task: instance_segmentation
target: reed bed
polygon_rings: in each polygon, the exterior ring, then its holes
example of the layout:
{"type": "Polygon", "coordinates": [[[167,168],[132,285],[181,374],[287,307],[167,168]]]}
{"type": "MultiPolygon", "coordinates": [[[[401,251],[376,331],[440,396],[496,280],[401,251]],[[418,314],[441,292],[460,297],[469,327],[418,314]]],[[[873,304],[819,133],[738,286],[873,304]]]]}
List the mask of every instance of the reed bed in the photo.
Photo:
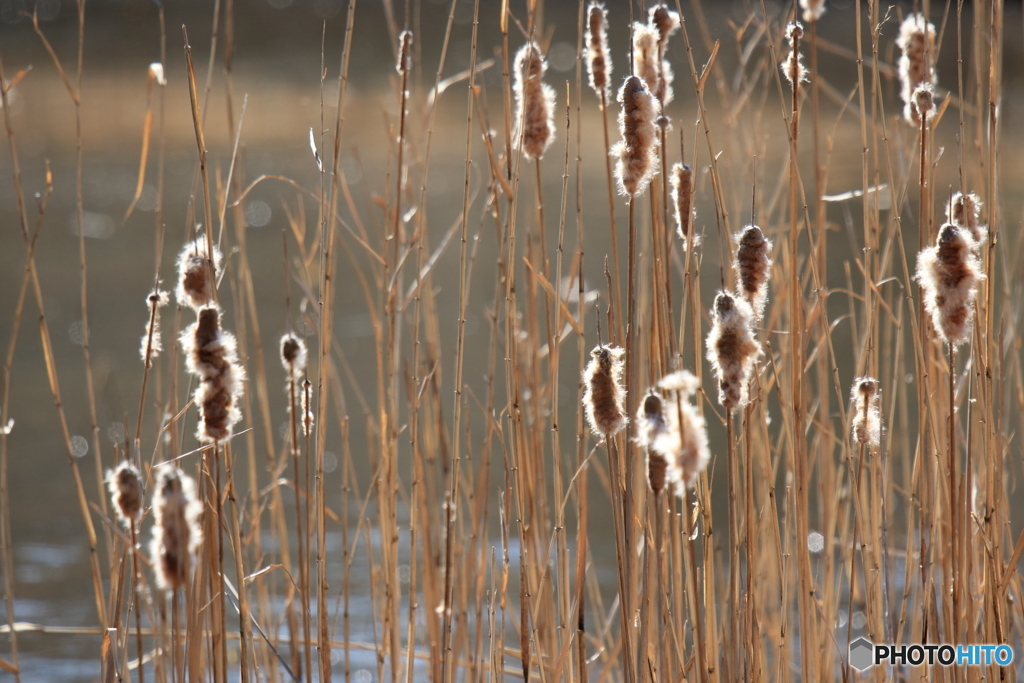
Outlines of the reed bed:
{"type": "Polygon", "coordinates": [[[1022,374],[1020,132],[1011,116],[1006,42],[1021,14],[998,1],[832,6],[824,2],[649,3],[544,2],[357,3],[322,23],[319,71],[303,75],[315,115],[293,134],[302,170],[251,171],[260,138],[245,121],[257,104],[235,84],[236,58],[260,47],[235,40],[236,4],[216,2],[203,46],[168,25],[161,3],[150,9],[159,60],[139,68],[144,119],[122,124],[141,140],[135,187],[120,224],[144,232],[153,262],[119,272],[94,265],[84,170],[91,150],[82,111],[111,105],[90,98],[87,53],[92,8],[76,0],[74,40],[52,44],[37,14],[22,23],[44,59],[32,65],[0,43],[0,87],[10,197],[3,247],[21,259],[5,278],[6,348],[0,429],[0,524],[6,620],[1,668],[16,681],[38,680],[38,642],[88,642],[94,663],[82,678],[109,681],[620,681],[1015,680],[1024,658],[1024,587],[1020,571],[1024,518],[1013,504],[1021,471],[1022,374]],[[16,457],[38,457],[18,429],[32,394],[15,369],[40,357],[68,465],[50,476],[70,479],[91,613],[84,624],[32,624],[21,618],[17,492],[37,484],[9,476],[16,457]],[[117,313],[142,357],[112,370],[132,395],[119,435],[105,442],[90,315],[107,321],[111,281],[145,303],[117,313]],[[81,357],[55,351],[49,303],[54,191],[72,199],[81,357]],[[851,667],[847,645],[861,635],[874,643],[1009,644],[1021,657],[1009,665],[851,667]],[[19,155],[33,126],[15,105],[35,81],[52,81],[74,153],[53,171],[19,155]],[[386,53],[377,93],[351,87],[353,73],[386,53]],[[258,230],[249,208],[273,196],[275,230],[258,230]],[[368,32],[390,47],[361,55],[368,32]],[[87,439],[73,434],[68,412],[87,422],[87,439]],[[187,169],[186,183],[167,184],[171,165],[187,169]]]}

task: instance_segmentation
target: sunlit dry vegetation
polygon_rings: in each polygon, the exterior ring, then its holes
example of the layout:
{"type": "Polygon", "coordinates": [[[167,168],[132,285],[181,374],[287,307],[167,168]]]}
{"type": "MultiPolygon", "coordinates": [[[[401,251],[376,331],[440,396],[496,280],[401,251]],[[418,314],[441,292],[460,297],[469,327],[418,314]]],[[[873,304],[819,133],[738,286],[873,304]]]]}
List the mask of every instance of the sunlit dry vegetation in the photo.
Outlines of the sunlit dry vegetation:
{"type": "Polygon", "coordinates": [[[875,643],[1024,644],[1024,589],[1019,571],[1024,519],[1015,507],[1024,398],[1020,328],[1022,133],[1006,102],[1020,103],[1021,12],[995,0],[938,3],[712,2],[546,4],[541,0],[343,3],[318,36],[320,71],[303,75],[309,126],[288,131],[293,161],[249,163],[263,138],[246,120],[266,104],[235,83],[236,57],[261,49],[235,37],[236,4],[216,2],[201,46],[195,25],[171,26],[160,3],[150,7],[154,59],[126,91],[146,108],[116,122],[132,148],[135,181],[103,236],[93,226],[87,111],[119,106],[90,96],[92,6],[76,0],[77,32],[56,43],[37,14],[2,30],[32,37],[36,63],[0,45],[6,189],[3,293],[5,368],[0,422],[4,670],[20,682],[45,676],[40,654],[87,642],[92,660],[82,679],[157,681],[625,681],[1014,680],[1018,666],[851,668],[847,645],[860,635],[875,643]],[[67,453],[47,476],[69,482],[82,561],[74,567],[91,613],[76,623],[22,617],[17,502],[47,486],[9,473],[19,458],[55,459],[19,436],[26,410],[38,411],[67,453]],[[55,290],[44,258],[73,252],[78,344],[69,352],[52,324],[55,290]],[[55,164],[18,151],[37,132],[24,102],[38,82],[59,94],[44,121],[64,116],[55,164]],[[101,237],[114,244],[130,230],[148,246],[121,268],[95,265],[101,237]],[[135,357],[97,364],[97,330],[112,321],[135,357]],[[113,437],[104,427],[111,375],[129,397],[113,437]],[[71,234],[51,238],[59,196],[72,205],[71,234]],[[371,34],[389,49],[362,55],[358,34],[371,34]],[[353,74],[373,69],[378,90],[352,86],[353,74]],[[17,369],[33,362],[43,380],[34,388],[17,369]],[[124,301],[95,294],[115,286],[124,301]]]}

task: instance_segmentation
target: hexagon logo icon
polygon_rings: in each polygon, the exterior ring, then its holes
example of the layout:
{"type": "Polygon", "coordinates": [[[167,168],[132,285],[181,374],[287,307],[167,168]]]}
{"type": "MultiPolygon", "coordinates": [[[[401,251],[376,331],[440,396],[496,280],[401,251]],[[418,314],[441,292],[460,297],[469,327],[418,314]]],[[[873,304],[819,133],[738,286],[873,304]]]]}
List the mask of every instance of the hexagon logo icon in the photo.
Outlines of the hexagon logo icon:
{"type": "Polygon", "coordinates": [[[872,643],[863,637],[860,637],[850,643],[849,650],[849,662],[851,666],[859,671],[863,671],[872,666],[874,662],[874,647],[872,643]]]}

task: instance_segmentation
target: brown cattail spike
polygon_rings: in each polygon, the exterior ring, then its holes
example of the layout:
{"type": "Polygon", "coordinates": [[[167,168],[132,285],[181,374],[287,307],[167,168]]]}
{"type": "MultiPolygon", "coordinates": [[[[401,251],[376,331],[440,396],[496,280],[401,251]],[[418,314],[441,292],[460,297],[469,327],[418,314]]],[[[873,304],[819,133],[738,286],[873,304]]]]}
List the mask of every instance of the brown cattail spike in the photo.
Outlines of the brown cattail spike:
{"type": "Polygon", "coordinates": [[[769,256],[773,244],[766,239],[758,226],[750,225],[734,237],[738,243],[734,266],[737,276],[737,291],[750,305],[753,311],[755,323],[761,320],[766,305],[768,284],[772,262],[769,256]]]}
{"type": "Polygon", "coordinates": [[[618,100],[622,105],[619,117],[619,126],[622,139],[612,147],[611,156],[617,159],[615,173],[620,193],[633,198],[644,193],[658,169],[658,139],[655,121],[659,113],[659,103],[638,76],[629,76],[624,82],[618,94],[618,100]]]}
{"type": "Polygon", "coordinates": [[[968,230],[947,222],[940,230],[936,246],[926,248],[919,253],[916,277],[921,286],[925,309],[931,316],[934,328],[942,340],[954,347],[969,341],[972,328],[978,283],[984,278],[976,252],[976,246],[968,230]]]}
{"type": "Polygon", "coordinates": [[[196,499],[193,480],[175,467],[167,467],[158,480],[154,501],[154,534],[151,553],[158,583],[163,589],[173,591],[184,587],[191,574],[194,555],[201,541],[199,522],[201,507],[196,499]]]}
{"type": "Polygon", "coordinates": [[[151,367],[153,359],[157,357],[162,351],[162,338],[160,328],[160,309],[169,303],[169,293],[155,288],[146,298],[146,302],[149,315],[145,332],[142,336],[140,346],[140,356],[147,368],[151,367]]]}
{"type": "Polygon", "coordinates": [[[947,217],[948,221],[959,227],[967,229],[978,248],[987,241],[988,234],[987,227],[980,222],[982,203],[975,193],[962,194],[958,192],[952,198],[950,204],[947,208],[947,217]]]}
{"type": "Polygon", "coordinates": [[[803,10],[803,20],[808,23],[815,22],[821,18],[825,11],[825,4],[824,0],[800,0],[800,6],[803,10]]]}
{"type": "Polygon", "coordinates": [[[915,88],[910,105],[913,120],[920,125],[923,117],[924,123],[931,123],[936,114],[936,107],[934,99],[934,89],[931,84],[925,83],[915,88]]]}
{"type": "Polygon", "coordinates": [[[649,24],[658,30],[659,43],[663,50],[670,36],[679,30],[681,23],[679,13],[670,10],[664,3],[650,7],[648,11],[648,20],[649,24]]]}
{"type": "Polygon", "coordinates": [[[140,521],[142,512],[144,496],[142,481],[138,470],[130,462],[124,461],[115,469],[107,472],[107,483],[118,517],[126,527],[136,524],[140,521]]]}
{"type": "Polygon", "coordinates": [[[542,81],[547,66],[546,62],[537,45],[533,42],[529,42],[520,49],[515,58],[515,72],[514,89],[517,105],[515,138],[522,141],[522,149],[528,158],[541,159],[554,139],[554,124],[553,120],[555,96],[554,90],[542,81]]]}
{"type": "MultiPolygon", "coordinates": [[[[214,303],[215,281],[211,279],[211,270],[207,252],[207,246],[204,235],[200,234],[192,241],[186,244],[180,253],[177,261],[178,281],[176,295],[179,305],[189,306],[195,310],[214,303]]],[[[214,278],[219,275],[221,264],[221,255],[219,250],[214,246],[212,260],[214,278]]]]}
{"type": "Polygon", "coordinates": [[[798,22],[793,22],[787,26],[785,37],[790,46],[790,51],[787,57],[780,65],[784,75],[794,89],[807,80],[807,71],[803,64],[799,48],[799,42],[803,35],[803,26],[798,22]]]}
{"type": "Polygon", "coordinates": [[[693,184],[693,171],[688,165],[681,163],[675,163],[670,176],[672,202],[675,212],[675,217],[677,228],[677,233],[681,240],[684,249],[689,249],[697,245],[691,234],[692,223],[694,215],[692,206],[693,184]]]}
{"type": "Polygon", "coordinates": [[[706,466],[710,458],[704,420],[690,399],[695,393],[699,385],[697,380],[689,371],[681,370],[664,377],[659,381],[658,386],[665,395],[662,407],[664,427],[655,434],[649,449],[666,460],[668,480],[675,484],[677,494],[681,495],[696,482],[697,477],[706,466]]]}
{"type": "Polygon", "coordinates": [[[205,443],[220,442],[230,438],[235,424],[242,418],[237,405],[243,392],[244,371],[238,363],[236,340],[232,334],[221,329],[219,308],[207,307],[199,311],[198,320],[183,331],[181,338],[182,347],[186,350],[188,369],[201,381],[194,394],[194,401],[200,407],[201,418],[196,437],[205,443]]]}
{"type": "Polygon", "coordinates": [[[290,333],[283,335],[280,344],[282,365],[289,375],[297,381],[302,377],[306,369],[308,353],[306,345],[304,341],[290,333]]]}
{"type": "Polygon", "coordinates": [[[588,423],[595,434],[607,438],[621,430],[628,420],[625,409],[625,389],[623,385],[624,348],[611,346],[597,346],[591,352],[591,359],[583,373],[584,389],[583,402],[588,423]]]}
{"type": "Polygon", "coordinates": [[[412,61],[412,49],[413,35],[410,30],[403,30],[399,36],[399,54],[396,69],[399,74],[407,74],[411,71],[412,61]]]}
{"type": "Polygon", "coordinates": [[[744,299],[735,297],[725,292],[719,292],[715,300],[713,311],[713,326],[706,340],[708,358],[719,382],[719,402],[730,412],[746,404],[749,399],[748,387],[760,348],[753,336],[751,326],[754,314],[750,306],[744,299]]]}
{"type": "Polygon", "coordinates": [[[854,380],[851,392],[852,436],[854,442],[858,444],[879,447],[882,429],[880,411],[880,390],[879,383],[876,379],[868,377],[862,377],[854,380]]]}
{"type": "Polygon", "coordinates": [[[936,34],[934,25],[927,21],[922,13],[912,13],[906,17],[901,25],[897,45],[902,51],[898,66],[901,89],[901,98],[905,104],[904,116],[907,121],[919,126],[920,122],[917,112],[912,105],[914,92],[921,85],[937,86],[937,79],[934,67],[936,56],[936,34]]]}
{"type": "Polygon", "coordinates": [[[637,432],[636,441],[638,446],[644,450],[647,461],[648,482],[652,491],[657,495],[664,489],[666,481],[668,461],[663,454],[654,450],[652,446],[659,436],[666,428],[662,396],[651,390],[644,398],[637,415],[637,432]]]}
{"type": "Polygon", "coordinates": [[[664,5],[657,5],[649,9],[649,15],[648,25],[658,31],[658,49],[660,61],[658,63],[658,80],[654,93],[663,108],[674,99],[674,93],[671,85],[674,77],[671,65],[665,57],[668,38],[679,29],[681,24],[679,14],[670,10],[664,5]]]}
{"type": "Polygon", "coordinates": [[[290,413],[293,409],[292,400],[300,401],[302,411],[300,415],[304,434],[309,435],[312,422],[312,416],[308,409],[308,398],[305,385],[309,384],[308,380],[302,380],[306,370],[308,353],[305,342],[289,332],[283,336],[280,343],[282,364],[288,375],[287,383],[288,407],[290,413]]]}
{"type": "Polygon", "coordinates": [[[312,432],[312,428],[314,421],[314,415],[311,409],[311,399],[312,385],[309,379],[305,379],[302,384],[301,406],[303,419],[302,423],[305,436],[310,436],[312,432]]]}
{"type": "Polygon", "coordinates": [[[660,37],[657,28],[634,21],[632,33],[632,44],[633,74],[642,79],[644,83],[652,94],[658,90],[659,75],[660,67],[658,55],[658,46],[660,37]]]}
{"type": "Polygon", "coordinates": [[[586,37],[586,56],[589,81],[590,86],[601,99],[603,95],[603,101],[610,99],[610,76],[612,69],[611,59],[607,42],[607,11],[601,3],[591,3],[588,8],[587,32],[586,37]]]}

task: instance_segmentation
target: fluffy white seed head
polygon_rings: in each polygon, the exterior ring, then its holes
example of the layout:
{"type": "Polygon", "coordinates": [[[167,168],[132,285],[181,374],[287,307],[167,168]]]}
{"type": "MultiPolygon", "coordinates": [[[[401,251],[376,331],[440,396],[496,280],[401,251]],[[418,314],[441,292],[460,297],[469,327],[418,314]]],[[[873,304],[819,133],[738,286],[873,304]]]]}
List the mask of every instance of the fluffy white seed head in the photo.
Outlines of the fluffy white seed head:
{"type": "Polygon", "coordinates": [[[143,486],[139,471],[129,461],[124,461],[116,469],[107,471],[107,485],[113,501],[115,510],[118,518],[125,527],[129,527],[133,524],[137,524],[141,520],[144,498],[143,486]]]}
{"type": "Polygon", "coordinates": [[[784,75],[791,86],[795,88],[800,84],[808,81],[807,71],[802,62],[802,58],[799,49],[799,42],[803,35],[803,26],[798,22],[793,22],[786,27],[786,39],[790,46],[790,52],[780,66],[784,75]]]}
{"type": "Polygon", "coordinates": [[[693,172],[690,166],[682,163],[675,163],[670,174],[671,197],[675,215],[677,234],[682,242],[683,249],[688,249],[698,246],[698,241],[692,234],[694,211],[692,204],[693,188],[693,172]]]}
{"type": "Polygon", "coordinates": [[[622,347],[606,346],[597,346],[591,352],[591,358],[583,374],[584,389],[583,402],[587,419],[592,431],[597,435],[606,438],[620,431],[626,424],[628,420],[625,407],[626,392],[623,381],[623,376],[625,351],[622,347]]]}
{"type": "Polygon", "coordinates": [[[879,447],[882,430],[880,408],[880,385],[876,379],[869,377],[861,377],[854,380],[851,390],[851,398],[850,411],[852,415],[851,433],[855,443],[864,445],[879,447]]]}
{"type": "Polygon", "coordinates": [[[199,234],[196,239],[187,243],[179,254],[177,263],[178,277],[176,296],[179,304],[197,310],[213,303],[216,286],[216,280],[220,272],[222,258],[219,249],[213,246],[212,263],[212,274],[208,257],[206,240],[204,234],[199,234]]]}
{"type": "Polygon", "coordinates": [[[937,112],[935,101],[934,87],[928,83],[924,83],[917,86],[913,92],[911,101],[908,106],[911,110],[910,114],[912,119],[919,124],[923,119],[926,123],[930,123],[934,119],[937,112]]]}
{"type": "Polygon", "coordinates": [[[987,241],[988,234],[987,227],[981,223],[981,217],[982,201],[973,193],[965,194],[958,192],[952,198],[947,208],[947,221],[968,230],[978,249],[987,241]]]}
{"type": "Polygon", "coordinates": [[[800,0],[800,6],[803,11],[803,20],[808,23],[818,21],[825,12],[825,0],[800,0]]]}
{"type": "Polygon", "coordinates": [[[706,340],[707,356],[719,383],[719,402],[731,413],[749,402],[749,384],[761,348],[752,334],[753,311],[747,301],[726,292],[719,292],[716,297],[712,312],[713,326],[706,340]]]}
{"type": "Polygon", "coordinates": [[[612,67],[611,59],[607,41],[607,11],[603,4],[594,2],[589,5],[588,10],[587,28],[585,53],[590,87],[595,91],[599,98],[603,95],[606,102],[610,99],[610,86],[612,67]]]}
{"type": "Polygon", "coordinates": [[[169,303],[169,293],[156,288],[147,295],[146,303],[149,314],[145,331],[141,338],[140,347],[140,357],[147,368],[152,367],[152,360],[162,352],[162,338],[160,324],[160,309],[169,303]]]}
{"type": "Polygon", "coordinates": [[[937,86],[937,78],[934,66],[937,54],[936,49],[936,34],[934,25],[926,20],[922,13],[910,13],[901,24],[897,45],[901,51],[898,68],[905,119],[909,122],[919,126],[920,121],[913,103],[914,91],[921,85],[937,86]]]}
{"type": "Polygon", "coordinates": [[[234,427],[240,420],[239,402],[244,390],[245,373],[238,361],[236,340],[233,334],[222,329],[219,309],[211,306],[199,310],[197,321],[183,330],[180,340],[186,355],[186,367],[199,381],[194,396],[194,402],[199,408],[201,417],[197,430],[197,438],[204,443],[222,442],[230,438],[234,427]]]}
{"type": "Polygon", "coordinates": [[[658,169],[658,149],[659,143],[656,120],[660,111],[658,101],[647,87],[642,79],[636,76],[626,77],[618,95],[618,100],[622,105],[619,117],[619,126],[622,139],[612,147],[611,156],[616,159],[615,173],[620,193],[633,198],[644,193],[658,169]]]}
{"type": "Polygon", "coordinates": [[[762,319],[766,303],[772,263],[770,253],[773,245],[764,235],[759,226],[749,225],[734,237],[738,245],[733,266],[737,276],[737,291],[750,305],[753,311],[755,323],[762,319]]]}
{"type": "Polygon", "coordinates": [[[184,587],[191,575],[195,554],[202,539],[199,521],[202,508],[196,497],[194,481],[175,466],[166,466],[157,481],[153,504],[154,520],[154,535],[152,540],[151,555],[159,586],[166,590],[176,590],[184,587]]]}
{"type": "Polygon", "coordinates": [[[638,22],[633,22],[632,41],[633,75],[640,77],[652,94],[658,90],[659,70],[659,57],[658,50],[660,35],[657,28],[638,22]]]}
{"type": "Polygon", "coordinates": [[[666,461],[668,479],[675,485],[677,494],[683,495],[687,489],[693,486],[699,474],[706,466],[710,458],[704,419],[690,399],[699,385],[696,379],[689,371],[682,370],[662,378],[658,384],[662,399],[661,412],[663,425],[651,435],[648,444],[649,451],[666,461]]]}
{"type": "Polygon", "coordinates": [[[536,43],[528,41],[518,52],[515,59],[514,82],[514,92],[517,106],[515,139],[521,142],[523,151],[529,158],[540,159],[553,141],[555,129],[553,119],[554,113],[555,91],[542,80],[548,64],[536,43]]]}
{"type": "Polygon", "coordinates": [[[969,341],[972,329],[978,285],[984,277],[976,251],[976,246],[967,229],[947,222],[940,230],[936,245],[922,250],[918,257],[916,279],[920,283],[925,309],[931,318],[934,328],[942,340],[954,347],[969,341]]]}

